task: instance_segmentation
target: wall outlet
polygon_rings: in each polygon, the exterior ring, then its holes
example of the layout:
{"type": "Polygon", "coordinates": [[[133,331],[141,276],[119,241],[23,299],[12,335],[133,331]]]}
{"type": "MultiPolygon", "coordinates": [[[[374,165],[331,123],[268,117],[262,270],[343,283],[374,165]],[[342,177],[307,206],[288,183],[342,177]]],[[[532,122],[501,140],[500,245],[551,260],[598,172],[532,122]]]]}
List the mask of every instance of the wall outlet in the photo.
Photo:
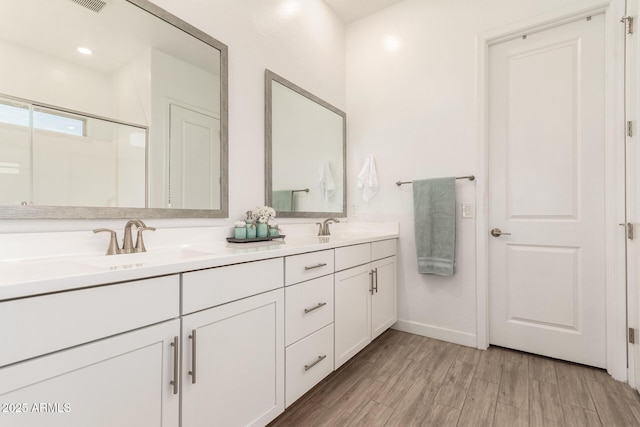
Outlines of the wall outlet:
{"type": "Polygon", "coordinates": [[[462,203],[462,218],[465,219],[471,219],[475,217],[475,207],[473,203],[462,203]]]}

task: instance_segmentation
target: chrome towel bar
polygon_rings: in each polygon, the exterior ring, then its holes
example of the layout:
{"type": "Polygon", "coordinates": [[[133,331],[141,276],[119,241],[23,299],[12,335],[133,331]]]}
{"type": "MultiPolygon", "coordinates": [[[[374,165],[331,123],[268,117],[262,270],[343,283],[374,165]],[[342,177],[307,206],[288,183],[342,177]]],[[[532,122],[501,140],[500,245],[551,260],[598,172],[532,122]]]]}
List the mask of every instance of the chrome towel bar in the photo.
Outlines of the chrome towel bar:
{"type": "MultiPolygon", "coordinates": [[[[457,180],[462,179],[467,179],[471,181],[473,181],[475,180],[475,176],[473,175],[468,175],[470,176],[466,176],[456,177],[457,180]]],[[[404,184],[412,184],[413,181],[397,181],[395,185],[400,186],[404,184]]]]}

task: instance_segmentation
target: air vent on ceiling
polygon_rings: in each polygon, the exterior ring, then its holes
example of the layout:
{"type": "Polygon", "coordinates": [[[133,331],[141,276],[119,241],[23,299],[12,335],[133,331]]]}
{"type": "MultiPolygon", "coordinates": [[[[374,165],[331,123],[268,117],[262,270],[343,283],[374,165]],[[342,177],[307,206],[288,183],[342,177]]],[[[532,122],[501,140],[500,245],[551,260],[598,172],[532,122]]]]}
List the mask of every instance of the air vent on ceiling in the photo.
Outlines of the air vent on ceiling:
{"type": "Polygon", "coordinates": [[[101,0],[70,0],[77,4],[95,12],[98,13],[108,4],[105,1],[101,0]]]}

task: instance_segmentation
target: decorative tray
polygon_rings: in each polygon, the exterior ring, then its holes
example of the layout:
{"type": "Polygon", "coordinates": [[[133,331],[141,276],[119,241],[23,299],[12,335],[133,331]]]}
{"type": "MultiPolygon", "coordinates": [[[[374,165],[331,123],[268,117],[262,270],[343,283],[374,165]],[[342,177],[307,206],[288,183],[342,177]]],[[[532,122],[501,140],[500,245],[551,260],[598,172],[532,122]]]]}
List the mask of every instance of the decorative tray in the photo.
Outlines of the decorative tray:
{"type": "Polygon", "coordinates": [[[278,235],[280,236],[271,236],[256,238],[250,238],[238,239],[234,237],[227,237],[226,240],[231,243],[247,243],[256,242],[269,241],[277,239],[283,239],[287,236],[283,235],[278,235]]]}

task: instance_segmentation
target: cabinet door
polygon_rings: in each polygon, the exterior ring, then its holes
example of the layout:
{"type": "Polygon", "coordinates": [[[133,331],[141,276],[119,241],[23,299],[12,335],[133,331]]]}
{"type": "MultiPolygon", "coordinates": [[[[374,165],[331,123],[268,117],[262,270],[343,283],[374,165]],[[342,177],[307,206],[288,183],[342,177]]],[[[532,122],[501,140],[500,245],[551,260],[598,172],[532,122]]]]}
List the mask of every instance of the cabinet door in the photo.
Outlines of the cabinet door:
{"type": "Polygon", "coordinates": [[[284,410],[284,289],[276,290],[189,315],[183,318],[183,344],[182,425],[191,427],[206,426],[264,426],[284,410]]]}
{"type": "Polygon", "coordinates": [[[179,394],[173,394],[172,384],[175,363],[173,341],[180,334],[178,319],[26,361],[0,369],[0,425],[16,427],[30,426],[67,427],[110,427],[114,426],[133,427],[150,426],[175,427],[179,426],[179,394]]]}
{"type": "Polygon", "coordinates": [[[372,280],[370,264],[361,266],[335,273],[335,369],[342,365],[371,342],[370,324],[372,280]]]}
{"type": "Polygon", "coordinates": [[[372,263],[374,287],[374,291],[371,298],[372,302],[372,321],[371,328],[373,340],[397,321],[396,275],[396,257],[392,256],[372,263]]]}

